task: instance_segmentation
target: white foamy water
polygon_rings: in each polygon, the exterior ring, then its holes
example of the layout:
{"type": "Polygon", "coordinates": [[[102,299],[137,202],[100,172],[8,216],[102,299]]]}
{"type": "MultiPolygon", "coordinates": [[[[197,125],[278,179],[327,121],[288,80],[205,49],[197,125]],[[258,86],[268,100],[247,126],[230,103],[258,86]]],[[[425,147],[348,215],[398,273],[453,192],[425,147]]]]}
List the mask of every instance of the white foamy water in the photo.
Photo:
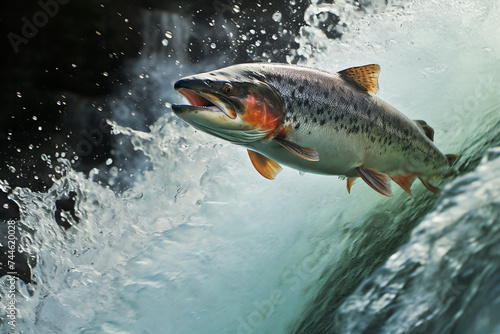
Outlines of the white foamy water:
{"type": "MultiPolygon", "coordinates": [[[[359,181],[348,196],[344,182],[336,178],[299,173],[286,168],[273,183],[261,177],[253,168],[244,149],[224,142],[188,127],[164,105],[152,100],[153,113],[161,116],[148,132],[135,131],[123,125],[128,114],[136,111],[135,105],[123,99],[113,130],[150,159],[152,167],[134,182],[125,193],[119,195],[95,179],[75,172],[68,166],[65,174],[47,193],[34,193],[26,189],[15,189],[13,196],[21,207],[20,228],[30,231],[21,243],[27,252],[38,254],[38,265],[33,269],[35,284],[19,284],[17,330],[27,333],[329,333],[346,324],[339,322],[335,310],[354,289],[408,240],[412,230],[429,212],[433,225],[453,218],[454,213],[432,207],[438,197],[429,193],[416,181],[413,200],[395,186],[395,198],[384,198],[359,181]],[[54,221],[55,201],[72,190],[76,192],[79,223],[66,232],[54,221]]],[[[297,53],[306,56],[302,64],[333,71],[364,64],[377,63],[381,65],[379,96],[413,119],[425,119],[435,130],[435,142],[444,152],[461,154],[459,165],[465,170],[473,169],[487,147],[499,142],[498,128],[500,124],[498,55],[500,51],[499,10],[496,1],[471,1],[448,3],[421,0],[408,3],[401,1],[376,6],[376,1],[361,12],[348,2],[331,5],[311,5],[308,14],[334,12],[346,23],[341,40],[328,40],[315,26],[305,26],[298,38],[301,46],[297,53]]],[[[181,101],[171,88],[180,73],[189,74],[215,68],[213,64],[177,67],[156,57],[145,55],[130,71],[147,72],[159,93],[171,103],[181,101]]],[[[469,192],[443,192],[448,201],[461,202],[464,196],[473,196],[480,185],[474,184],[469,192]]],[[[425,252],[427,239],[412,239],[412,257],[420,245],[425,252]]],[[[429,269],[429,276],[421,279],[427,283],[439,278],[429,269]]],[[[383,296],[372,294],[368,301],[383,303],[383,296]]],[[[490,187],[485,190],[498,197],[500,191],[490,187]]],[[[422,302],[421,308],[429,307],[430,298],[422,302]]],[[[481,168],[497,168],[492,163],[481,168]]],[[[477,285],[464,288],[481,289],[477,285]]]]}

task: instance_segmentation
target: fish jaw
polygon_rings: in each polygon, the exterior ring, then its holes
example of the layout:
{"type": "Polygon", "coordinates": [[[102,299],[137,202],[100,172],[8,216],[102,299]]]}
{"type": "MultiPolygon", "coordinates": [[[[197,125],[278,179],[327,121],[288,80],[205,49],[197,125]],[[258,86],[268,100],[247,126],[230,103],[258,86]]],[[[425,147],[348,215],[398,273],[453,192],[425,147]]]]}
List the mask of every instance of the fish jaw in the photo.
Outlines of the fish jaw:
{"type": "Polygon", "coordinates": [[[280,123],[282,112],[281,102],[274,92],[267,90],[265,84],[260,85],[219,80],[215,81],[205,74],[183,78],[173,85],[177,92],[184,96],[190,104],[182,105],[173,105],[172,108],[176,115],[197,129],[236,144],[246,144],[264,139],[274,132],[280,123]],[[224,87],[231,87],[230,91],[224,92],[224,87]],[[233,84],[236,94],[229,94],[233,89],[233,84]]]}

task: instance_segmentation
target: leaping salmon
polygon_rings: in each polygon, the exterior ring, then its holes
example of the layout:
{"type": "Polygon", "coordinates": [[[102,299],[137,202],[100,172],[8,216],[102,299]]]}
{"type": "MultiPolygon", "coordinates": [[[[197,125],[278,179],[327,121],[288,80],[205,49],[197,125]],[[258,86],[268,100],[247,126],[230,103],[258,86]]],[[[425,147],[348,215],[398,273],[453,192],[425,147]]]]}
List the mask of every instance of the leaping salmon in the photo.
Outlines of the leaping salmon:
{"type": "Polygon", "coordinates": [[[375,190],[385,196],[392,196],[390,178],[412,196],[410,187],[417,176],[433,194],[440,191],[429,183],[430,177],[449,174],[456,155],[444,155],[433,143],[434,130],[424,121],[410,119],[375,95],[378,89],[379,65],[374,64],[350,68],[336,73],[295,65],[268,63],[241,64],[183,78],[176,82],[174,88],[188,100],[189,105],[172,105],[174,112],[182,119],[197,129],[247,148],[252,164],[261,175],[273,180],[281,170],[281,164],[306,172],[343,176],[347,178],[347,189],[349,193],[354,180],[359,177],[375,190]]]}

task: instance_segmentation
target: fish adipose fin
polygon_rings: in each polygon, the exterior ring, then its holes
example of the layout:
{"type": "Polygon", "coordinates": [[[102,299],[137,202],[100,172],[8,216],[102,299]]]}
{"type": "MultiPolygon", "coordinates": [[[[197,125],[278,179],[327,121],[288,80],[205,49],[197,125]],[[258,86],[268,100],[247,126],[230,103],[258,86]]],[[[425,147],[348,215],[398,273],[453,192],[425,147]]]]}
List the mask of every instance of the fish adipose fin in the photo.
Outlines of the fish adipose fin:
{"type": "Polygon", "coordinates": [[[359,167],[355,169],[358,175],[372,188],[381,194],[388,197],[392,197],[393,195],[391,189],[389,176],[386,174],[373,169],[363,168],[364,167],[359,167]]]}
{"type": "Polygon", "coordinates": [[[352,185],[357,178],[358,177],[351,177],[353,178],[348,178],[347,181],[347,190],[350,195],[350,193],[352,185]]]}
{"type": "Polygon", "coordinates": [[[313,148],[305,147],[299,145],[289,141],[281,137],[275,137],[274,140],[280,144],[282,146],[292,153],[306,160],[313,161],[319,161],[319,156],[318,154],[313,148]]]}
{"type": "Polygon", "coordinates": [[[254,151],[248,150],[248,153],[251,161],[256,170],[264,177],[270,180],[274,180],[277,175],[283,170],[280,164],[268,158],[261,154],[254,151]]]}
{"type": "Polygon", "coordinates": [[[357,84],[360,88],[366,92],[370,92],[374,94],[378,91],[378,78],[380,70],[380,66],[376,64],[372,64],[368,65],[349,68],[339,72],[340,76],[349,81],[352,81],[357,84]]]}
{"type": "Polygon", "coordinates": [[[409,174],[405,174],[396,176],[392,176],[391,179],[396,183],[407,193],[412,197],[413,197],[410,188],[416,177],[416,175],[415,174],[407,173],[409,174]]]}
{"type": "Polygon", "coordinates": [[[425,122],[426,121],[420,120],[414,120],[414,121],[420,128],[423,131],[427,138],[431,140],[432,141],[434,141],[434,129],[425,122]]]}

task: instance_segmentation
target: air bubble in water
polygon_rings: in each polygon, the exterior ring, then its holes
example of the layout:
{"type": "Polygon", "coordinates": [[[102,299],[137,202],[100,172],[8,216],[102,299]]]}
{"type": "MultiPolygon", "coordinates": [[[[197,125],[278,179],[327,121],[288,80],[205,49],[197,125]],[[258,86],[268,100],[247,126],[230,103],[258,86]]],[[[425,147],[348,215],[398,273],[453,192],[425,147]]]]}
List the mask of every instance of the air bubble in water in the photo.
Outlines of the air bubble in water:
{"type": "Polygon", "coordinates": [[[282,18],[282,14],[278,11],[276,12],[272,15],[273,20],[277,22],[280,22],[282,18]]]}

